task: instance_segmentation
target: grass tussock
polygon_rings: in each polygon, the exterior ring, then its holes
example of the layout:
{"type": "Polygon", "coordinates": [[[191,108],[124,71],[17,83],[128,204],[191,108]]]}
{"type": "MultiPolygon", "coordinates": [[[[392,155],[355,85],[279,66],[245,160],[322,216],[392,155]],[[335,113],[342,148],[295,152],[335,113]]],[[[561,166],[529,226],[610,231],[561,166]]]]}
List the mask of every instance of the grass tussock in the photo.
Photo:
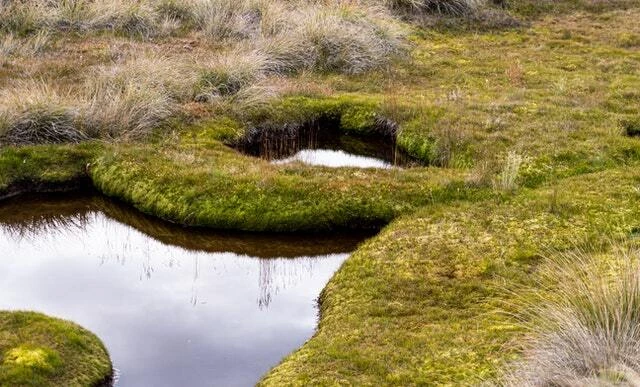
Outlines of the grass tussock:
{"type": "Polygon", "coordinates": [[[132,139],[145,137],[158,127],[178,109],[178,102],[192,99],[193,91],[192,84],[195,80],[195,72],[187,65],[176,64],[162,57],[146,57],[148,58],[135,59],[116,66],[106,66],[99,69],[87,79],[85,86],[86,104],[83,124],[88,132],[97,137],[102,137],[132,139]]]}
{"type": "Polygon", "coordinates": [[[403,48],[402,31],[393,23],[389,23],[385,12],[380,9],[372,8],[365,13],[361,10],[347,7],[343,7],[336,9],[324,9],[312,8],[304,11],[299,17],[301,21],[293,35],[299,39],[300,49],[306,49],[304,42],[308,45],[308,56],[307,63],[312,63],[312,69],[324,71],[335,71],[352,74],[360,73],[370,69],[382,66],[391,58],[399,54],[403,48]]]}
{"type": "Polygon", "coordinates": [[[212,60],[211,62],[204,65],[200,72],[199,78],[196,84],[196,100],[203,101],[210,101],[216,97],[233,95],[237,93],[242,89],[256,83],[264,78],[265,70],[269,68],[267,57],[256,50],[250,51],[233,50],[212,60]]]}
{"type": "Polygon", "coordinates": [[[579,386],[638,385],[640,381],[640,348],[637,344],[640,340],[640,252],[636,248],[620,247],[608,254],[594,254],[581,251],[556,257],[542,267],[539,285],[525,306],[524,318],[525,326],[531,334],[524,346],[524,357],[505,378],[504,384],[510,386],[579,386]]]}
{"type": "Polygon", "coordinates": [[[212,40],[237,39],[246,39],[253,36],[259,32],[260,16],[259,12],[260,8],[258,2],[227,0],[218,0],[216,1],[201,1],[192,3],[192,11],[195,23],[198,29],[208,38],[212,40]]]}
{"type": "Polygon", "coordinates": [[[146,137],[177,111],[179,102],[192,99],[195,74],[187,67],[180,67],[162,58],[143,58],[118,65],[98,68],[89,75],[79,90],[71,97],[68,93],[62,94],[43,81],[21,82],[0,92],[0,142],[11,144],[28,144],[77,142],[92,138],[113,138],[132,139],[146,137]]]}
{"type": "Polygon", "coordinates": [[[99,69],[87,79],[85,88],[84,126],[86,131],[95,137],[102,137],[131,139],[145,137],[158,127],[177,110],[178,102],[190,99],[193,93],[192,84],[195,80],[195,74],[189,66],[174,63],[162,57],[145,57],[114,66],[106,66],[99,69]]]}
{"type": "Polygon", "coordinates": [[[56,0],[44,2],[35,0],[25,1],[6,1],[0,2],[0,30],[25,35],[40,31],[74,31],[78,32],[97,31],[111,31],[146,38],[157,35],[164,21],[157,9],[155,2],[145,1],[119,0],[102,0],[98,1],[84,0],[56,0]]]}
{"type": "MultiPolygon", "coordinates": [[[[38,110],[30,116],[23,105],[5,104],[3,123],[4,140],[13,143],[32,143],[44,139],[48,142],[76,141],[80,136],[37,137],[33,135],[20,139],[9,133],[25,133],[23,126],[17,125],[18,117],[29,117],[30,128],[64,128],[64,133],[76,133],[91,137],[124,138],[139,138],[147,135],[187,104],[193,102],[212,102],[224,99],[237,111],[254,109],[273,96],[274,88],[263,84],[265,79],[306,72],[333,72],[356,74],[385,66],[406,50],[405,32],[386,9],[362,4],[331,4],[258,0],[192,0],[181,2],[170,0],[111,0],[101,1],[79,0],[56,0],[48,2],[28,0],[17,2],[2,2],[0,28],[5,37],[0,42],[0,52],[6,55],[34,56],[46,46],[47,38],[68,31],[84,32],[109,30],[119,34],[148,38],[162,35],[168,31],[182,31],[207,49],[187,59],[179,59],[169,54],[165,59],[145,52],[133,59],[116,58],[109,64],[93,66],[82,76],[84,84],[70,86],[76,100],[60,109],[38,110]]],[[[26,89],[16,93],[26,95],[31,92],[26,89]]]]}
{"type": "Polygon", "coordinates": [[[0,57],[5,58],[9,58],[18,56],[25,57],[34,57],[43,53],[50,46],[50,36],[48,32],[44,31],[42,31],[26,38],[22,38],[18,37],[12,33],[5,34],[4,36],[0,35],[0,57]]]}
{"type": "Polygon", "coordinates": [[[495,178],[494,187],[498,190],[508,192],[514,191],[518,186],[518,179],[521,168],[525,160],[523,156],[514,151],[510,151],[506,155],[502,169],[496,179],[495,178]]]}
{"type": "Polygon", "coordinates": [[[86,135],[78,129],[76,125],[80,112],[70,97],[62,95],[45,83],[41,82],[20,83],[16,87],[0,90],[0,143],[21,144],[42,143],[78,142],[86,139],[86,135]]]}
{"type": "Polygon", "coordinates": [[[632,137],[636,137],[640,136],[640,116],[630,118],[622,121],[621,124],[623,128],[625,136],[626,135],[632,137]]]}
{"type": "Polygon", "coordinates": [[[247,79],[258,74],[289,74],[307,70],[316,71],[332,71],[350,74],[359,73],[389,64],[391,59],[401,54],[406,47],[404,39],[405,33],[388,13],[381,8],[346,5],[327,6],[315,4],[298,4],[288,5],[277,2],[253,2],[247,1],[225,2],[207,2],[209,8],[212,4],[225,9],[213,11],[207,8],[207,17],[199,16],[199,24],[207,37],[218,39],[233,39],[239,43],[226,59],[218,62],[218,68],[229,70],[229,65],[239,64],[245,73],[243,78],[247,79]],[[250,77],[246,70],[249,62],[253,62],[250,77]]]}
{"type": "Polygon", "coordinates": [[[390,8],[405,11],[434,14],[438,14],[454,16],[462,16],[471,14],[479,8],[482,3],[478,0],[385,0],[385,4],[390,8]]]}
{"type": "MultiPolygon", "coordinates": [[[[22,34],[29,34],[39,31],[75,31],[83,33],[94,31],[111,31],[130,36],[146,38],[171,35],[182,32],[195,32],[214,42],[266,38],[289,33],[305,26],[305,18],[327,17],[332,16],[341,19],[341,27],[349,29],[349,23],[358,24],[358,18],[375,23],[382,10],[376,5],[369,4],[311,3],[298,1],[288,2],[261,0],[189,0],[185,1],[165,0],[55,0],[43,2],[37,0],[11,1],[0,1],[0,31],[22,34]],[[360,15],[354,15],[351,9],[357,9],[360,15]]],[[[427,6],[452,13],[462,8],[455,3],[470,2],[471,0],[426,0],[427,6]]],[[[333,31],[333,35],[342,36],[338,31],[333,31]]],[[[392,21],[388,15],[384,15],[388,22],[392,21]]]]}
{"type": "Polygon", "coordinates": [[[132,82],[111,84],[107,77],[96,81],[93,85],[93,95],[87,107],[84,124],[90,133],[97,137],[119,138],[130,139],[141,138],[148,135],[172,114],[173,105],[167,94],[161,90],[152,88],[141,88],[132,82]]]}

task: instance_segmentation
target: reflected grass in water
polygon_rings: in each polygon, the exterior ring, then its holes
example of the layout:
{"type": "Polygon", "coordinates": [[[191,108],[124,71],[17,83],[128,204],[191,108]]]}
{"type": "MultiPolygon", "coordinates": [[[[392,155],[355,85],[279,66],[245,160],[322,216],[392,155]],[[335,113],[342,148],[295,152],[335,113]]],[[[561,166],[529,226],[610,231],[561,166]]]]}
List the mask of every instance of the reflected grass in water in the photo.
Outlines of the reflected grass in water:
{"type": "Polygon", "coordinates": [[[393,166],[400,167],[409,167],[421,165],[418,161],[398,149],[395,139],[396,134],[394,130],[387,132],[373,132],[366,135],[360,135],[345,133],[339,129],[339,123],[331,120],[320,120],[305,125],[281,128],[263,128],[252,131],[247,136],[234,146],[244,153],[281,164],[297,161],[312,165],[335,167],[388,168],[393,166]]]}
{"type": "Polygon", "coordinates": [[[169,245],[180,247],[190,251],[211,252],[232,252],[237,254],[263,258],[290,258],[304,256],[333,254],[353,251],[362,240],[374,235],[375,231],[354,232],[335,234],[303,233],[297,234],[267,233],[255,233],[220,231],[191,227],[183,227],[148,216],[128,206],[93,193],[80,192],[69,194],[41,194],[25,195],[0,202],[0,224],[9,234],[18,239],[31,239],[37,236],[52,235],[63,230],[82,230],[92,221],[97,213],[102,213],[114,220],[127,225],[148,236],[169,245]]]}
{"type": "Polygon", "coordinates": [[[77,322],[94,332],[104,341],[118,370],[118,383],[122,385],[148,385],[161,386],[250,385],[285,355],[299,346],[313,334],[317,321],[316,299],[330,277],[364,236],[348,234],[332,237],[328,235],[261,235],[242,233],[219,233],[202,229],[185,228],[150,218],[117,203],[95,196],[39,195],[18,198],[0,203],[0,250],[4,253],[0,257],[0,309],[26,309],[40,311],[77,322]]]}

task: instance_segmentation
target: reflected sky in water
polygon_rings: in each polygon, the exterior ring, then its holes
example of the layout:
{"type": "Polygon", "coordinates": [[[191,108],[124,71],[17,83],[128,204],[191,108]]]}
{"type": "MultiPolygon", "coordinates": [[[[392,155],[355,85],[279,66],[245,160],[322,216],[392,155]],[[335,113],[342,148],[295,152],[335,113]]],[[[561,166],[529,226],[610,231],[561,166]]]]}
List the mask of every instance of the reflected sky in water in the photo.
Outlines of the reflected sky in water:
{"type": "Polygon", "coordinates": [[[247,136],[233,146],[243,153],[268,160],[275,164],[284,164],[294,162],[300,162],[311,165],[331,167],[376,168],[411,167],[420,165],[419,160],[413,158],[397,147],[393,130],[387,134],[381,133],[372,133],[362,136],[346,133],[341,130],[338,122],[325,122],[321,120],[307,125],[284,127],[267,127],[250,131],[247,136]]]}
{"type": "MultiPolygon", "coordinates": [[[[246,386],[254,383],[283,357],[301,345],[312,335],[317,322],[316,300],[321,290],[348,255],[344,252],[324,252],[317,256],[260,259],[238,252],[213,252],[192,250],[162,242],[137,229],[114,220],[103,212],[88,208],[42,221],[25,216],[24,227],[15,218],[15,211],[5,205],[0,212],[0,309],[34,310],[74,321],[96,333],[106,344],[119,374],[119,386],[246,386]],[[12,214],[9,221],[3,223],[3,214],[12,214]]],[[[55,205],[48,204],[47,211],[55,214],[55,205]]]]}
{"type": "Polygon", "coordinates": [[[298,152],[292,156],[287,158],[273,161],[274,164],[282,164],[294,162],[301,162],[309,165],[313,165],[331,167],[347,167],[370,168],[383,168],[385,169],[393,167],[391,163],[378,158],[358,155],[348,153],[342,150],[318,149],[305,149],[298,152]]]}

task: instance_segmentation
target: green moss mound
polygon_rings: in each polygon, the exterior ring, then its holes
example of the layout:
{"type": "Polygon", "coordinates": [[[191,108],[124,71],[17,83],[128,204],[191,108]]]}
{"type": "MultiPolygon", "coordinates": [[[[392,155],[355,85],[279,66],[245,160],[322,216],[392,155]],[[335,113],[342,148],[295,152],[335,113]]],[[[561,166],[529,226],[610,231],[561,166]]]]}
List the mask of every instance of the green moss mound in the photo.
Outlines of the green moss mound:
{"type": "Polygon", "coordinates": [[[97,386],[106,384],[112,376],[112,366],[107,351],[101,342],[94,334],[71,322],[48,317],[39,313],[27,312],[13,312],[1,311],[0,316],[0,386],[97,386]]]}

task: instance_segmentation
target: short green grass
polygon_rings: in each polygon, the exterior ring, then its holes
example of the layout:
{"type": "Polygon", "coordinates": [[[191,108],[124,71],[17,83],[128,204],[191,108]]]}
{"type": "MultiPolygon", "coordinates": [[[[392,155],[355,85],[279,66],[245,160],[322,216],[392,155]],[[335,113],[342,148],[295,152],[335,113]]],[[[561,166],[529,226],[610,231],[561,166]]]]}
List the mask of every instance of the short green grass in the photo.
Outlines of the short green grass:
{"type": "Polygon", "coordinates": [[[67,321],[51,318],[34,312],[0,312],[0,386],[97,386],[108,381],[111,376],[112,368],[107,351],[96,336],[75,324],[67,321]]]}
{"type": "Polygon", "coordinates": [[[58,189],[66,186],[70,188],[76,187],[78,182],[86,177],[86,172],[89,163],[96,154],[96,150],[100,148],[100,144],[84,144],[73,146],[64,146],[43,145],[24,147],[10,147],[0,148],[0,193],[0,197],[16,194],[24,191],[58,189]]]}
{"type": "Polygon", "coordinates": [[[522,192],[508,199],[491,199],[482,202],[432,206],[400,218],[384,229],[380,235],[362,246],[344,265],[323,291],[321,302],[322,317],[317,334],[300,349],[271,371],[263,381],[262,385],[307,384],[331,385],[337,382],[355,385],[392,384],[467,385],[493,379],[507,360],[515,358],[518,335],[522,332],[506,315],[498,312],[509,305],[508,299],[519,286],[528,283],[541,254],[551,250],[565,250],[602,241],[613,237],[628,238],[639,225],[638,188],[640,177],[635,167],[590,174],[564,180],[560,183],[522,192]]]}

